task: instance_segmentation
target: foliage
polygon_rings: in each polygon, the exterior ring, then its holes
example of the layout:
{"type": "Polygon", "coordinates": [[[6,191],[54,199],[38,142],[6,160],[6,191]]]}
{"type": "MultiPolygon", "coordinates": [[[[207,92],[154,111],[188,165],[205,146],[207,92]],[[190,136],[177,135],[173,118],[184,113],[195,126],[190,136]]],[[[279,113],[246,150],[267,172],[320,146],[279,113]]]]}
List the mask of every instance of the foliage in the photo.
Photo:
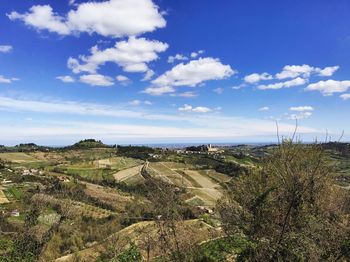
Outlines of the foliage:
{"type": "Polygon", "coordinates": [[[16,187],[17,186],[13,186],[9,187],[9,188],[5,190],[5,193],[17,200],[23,199],[22,198],[24,193],[22,188],[16,187]]]}
{"type": "Polygon", "coordinates": [[[138,248],[134,243],[132,243],[129,249],[128,249],[119,255],[118,254],[117,261],[120,262],[130,262],[128,261],[140,262],[142,261],[142,257],[138,248]]]}
{"type": "Polygon", "coordinates": [[[5,168],[5,160],[4,162],[1,158],[0,160],[0,170],[5,168]]]}
{"type": "Polygon", "coordinates": [[[119,156],[129,157],[143,160],[147,160],[148,159],[150,154],[153,154],[157,152],[158,151],[154,149],[149,147],[141,146],[117,146],[117,152],[119,156]]]}
{"type": "Polygon", "coordinates": [[[240,258],[244,260],[265,261],[300,261],[309,260],[316,261],[333,260],[346,256],[341,247],[349,232],[349,225],[343,222],[348,212],[345,208],[345,202],[344,194],[348,193],[333,185],[331,169],[328,165],[322,148],[318,145],[306,145],[289,141],[284,141],[281,145],[274,150],[272,154],[266,161],[262,170],[257,170],[251,174],[237,178],[230,183],[226,197],[218,205],[225,231],[229,235],[239,232],[244,233],[253,244],[241,254],[240,258]]]}
{"type": "Polygon", "coordinates": [[[86,140],[82,140],[69,147],[71,149],[83,149],[100,148],[106,148],[110,146],[106,145],[99,140],[91,139],[84,139],[86,140]]]}
{"type": "Polygon", "coordinates": [[[243,237],[239,235],[233,235],[235,236],[222,238],[211,240],[200,245],[198,252],[194,256],[193,260],[196,262],[206,262],[225,261],[229,257],[240,253],[247,248],[249,244],[247,240],[243,237]]]}

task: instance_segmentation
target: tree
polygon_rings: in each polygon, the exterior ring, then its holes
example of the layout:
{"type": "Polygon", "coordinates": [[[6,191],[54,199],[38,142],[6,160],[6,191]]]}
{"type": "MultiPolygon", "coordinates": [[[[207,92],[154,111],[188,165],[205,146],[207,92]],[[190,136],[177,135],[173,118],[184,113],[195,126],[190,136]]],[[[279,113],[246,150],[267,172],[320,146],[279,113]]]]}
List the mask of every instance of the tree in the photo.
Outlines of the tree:
{"type": "Polygon", "coordinates": [[[5,168],[5,160],[4,162],[1,158],[0,160],[0,170],[5,168]]]}
{"type": "Polygon", "coordinates": [[[228,187],[226,197],[219,202],[218,207],[225,232],[230,236],[236,233],[242,233],[251,241],[251,245],[239,257],[254,261],[331,261],[348,256],[346,243],[349,233],[349,223],[346,218],[350,211],[346,208],[346,192],[333,184],[331,168],[328,164],[326,157],[320,145],[307,145],[300,143],[294,143],[290,140],[286,140],[273,151],[271,156],[265,162],[261,170],[256,170],[252,173],[232,180],[228,187]]]}
{"type": "MultiPolygon", "coordinates": [[[[150,177],[146,182],[147,194],[148,198],[152,203],[154,207],[153,214],[155,215],[154,220],[157,231],[155,236],[152,236],[148,239],[142,241],[150,248],[155,248],[161,251],[163,261],[189,261],[189,258],[193,252],[197,249],[199,243],[196,242],[191,226],[187,225],[184,220],[184,204],[182,198],[181,200],[182,189],[175,186],[164,181],[150,177]],[[152,244],[156,242],[156,246],[152,244]]],[[[149,249],[147,253],[151,253],[149,249]]]]}

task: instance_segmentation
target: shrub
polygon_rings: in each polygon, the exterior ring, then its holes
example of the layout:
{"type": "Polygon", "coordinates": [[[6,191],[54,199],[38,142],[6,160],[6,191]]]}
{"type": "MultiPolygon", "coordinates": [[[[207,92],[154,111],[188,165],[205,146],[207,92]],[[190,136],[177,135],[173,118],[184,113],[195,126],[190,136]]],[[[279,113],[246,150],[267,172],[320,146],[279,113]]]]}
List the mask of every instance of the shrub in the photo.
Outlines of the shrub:
{"type": "Polygon", "coordinates": [[[231,181],[225,198],[221,200],[218,206],[225,232],[229,235],[239,232],[245,234],[250,241],[255,244],[246,249],[241,255],[242,259],[258,261],[292,261],[309,260],[314,261],[335,260],[346,256],[344,242],[349,232],[349,225],[343,222],[347,214],[345,192],[340,188],[334,185],[332,177],[332,170],[328,163],[321,147],[317,144],[307,145],[286,140],[273,151],[270,157],[266,159],[262,169],[248,175],[242,176],[231,181]]]}

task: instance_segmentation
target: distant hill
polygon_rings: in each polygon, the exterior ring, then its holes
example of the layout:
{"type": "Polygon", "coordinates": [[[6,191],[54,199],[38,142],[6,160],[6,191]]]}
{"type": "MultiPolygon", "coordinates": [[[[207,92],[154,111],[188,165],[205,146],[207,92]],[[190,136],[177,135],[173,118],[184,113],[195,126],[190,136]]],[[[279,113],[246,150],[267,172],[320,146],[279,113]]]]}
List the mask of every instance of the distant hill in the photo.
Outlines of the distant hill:
{"type": "Polygon", "coordinates": [[[93,139],[86,139],[78,142],[71,146],[69,146],[69,148],[78,149],[98,148],[106,148],[111,147],[111,146],[104,144],[102,141],[93,139]]]}
{"type": "Polygon", "coordinates": [[[350,156],[350,143],[336,142],[330,142],[322,144],[323,148],[327,150],[332,150],[337,152],[343,156],[350,156]]]}
{"type": "Polygon", "coordinates": [[[6,146],[0,145],[0,152],[25,152],[38,151],[42,151],[50,149],[48,148],[50,147],[40,146],[34,143],[22,143],[15,146],[6,146]]]}
{"type": "Polygon", "coordinates": [[[20,144],[15,146],[16,148],[25,149],[37,149],[41,147],[42,146],[39,146],[34,143],[22,143],[20,144]]]}

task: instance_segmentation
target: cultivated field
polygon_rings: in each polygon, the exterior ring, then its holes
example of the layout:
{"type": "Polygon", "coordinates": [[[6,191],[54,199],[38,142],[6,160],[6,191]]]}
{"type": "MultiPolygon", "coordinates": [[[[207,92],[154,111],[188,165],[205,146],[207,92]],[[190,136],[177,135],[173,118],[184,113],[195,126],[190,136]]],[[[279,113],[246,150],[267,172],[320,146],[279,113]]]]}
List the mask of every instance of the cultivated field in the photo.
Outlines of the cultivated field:
{"type": "Polygon", "coordinates": [[[108,210],[104,209],[88,204],[82,202],[76,201],[69,199],[62,199],[56,198],[52,196],[43,194],[37,194],[33,196],[33,201],[37,201],[39,203],[47,204],[53,206],[58,205],[62,211],[65,215],[65,216],[73,218],[78,216],[82,216],[97,219],[101,219],[109,216],[115,213],[108,210]]]}
{"type": "Polygon", "coordinates": [[[125,169],[113,174],[113,177],[119,182],[124,181],[133,177],[134,176],[139,176],[140,173],[143,165],[138,165],[140,166],[137,166],[125,169]]]}
{"type": "Polygon", "coordinates": [[[4,159],[4,160],[16,163],[33,162],[39,161],[37,159],[33,157],[28,154],[20,152],[15,152],[13,153],[0,153],[0,159],[4,159]]]}
{"type": "MultiPolygon", "coordinates": [[[[158,228],[154,222],[139,222],[121,230],[117,233],[113,234],[106,239],[103,244],[98,244],[92,247],[79,251],[78,254],[72,254],[61,257],[55,260],[57,262],[71,262],[75,261],[76,256],[84,257],[85,261],[95,261],[103,251],[104,253],[108,247],[112,245],[117,245],[121,250],[129,248],[131,242],[135,243],[139,249],[143,258],[147,258],[147,245],[144,244],[146,240],[156,236],[158,228]]],[[[204,222],[199,220],[186,220],[183,225],[179,225],[178,234],[183,234],[184,238],[184,241],[188,241],[194,243],[200,243],[207,240],[221,236],[222,234],[221,230],[216,229],[204,222]]],[[[159,246],[155,245],[149,255],[149,258],[154,258],[162,254],[162,250],[160,250],[159,246]]]]}
{"type": "Polygon", "coordinates": [[[142,164],[142,161],[136,159],[125,157],[110,157],[112,158],[101,159],[94,162],[96,168],[110,168],[114,170],[122,170],[136,166],[142,164]]]}
{"type": "Polygon", "coordinates": [[[104,203],[112,207],[115,211],[122,212],[125,210],[126,205],[130,204],[134,199],[134,197],[125,193],[122,193],[116,190],[117,189],[108,188],[94,184],[90,183],[87,183],[83,182],[84,185],[86,185],[85,193],[92,198],[97,199],[103,203],[104,203]]]}
{"type": "Polygon", "coordinates": [[[149,163],[148,170],[150,174],[154,176],[162,179],[165,181],[178,186],[187,188],[189,192],[190,192],[196,196],[188,199],[189,203],[196,203],[200,202],[203,205],[211,206],[215,205],[216,201],[222,196],[222,189],[219,183],[230,180],[228,176],[211,170],[193,170],[187,169],[194,166],[192,166],[174,162],[157,162],[155,163],[149,163]],[[196,202],[192,200],[196,198],[196,202]]]}

